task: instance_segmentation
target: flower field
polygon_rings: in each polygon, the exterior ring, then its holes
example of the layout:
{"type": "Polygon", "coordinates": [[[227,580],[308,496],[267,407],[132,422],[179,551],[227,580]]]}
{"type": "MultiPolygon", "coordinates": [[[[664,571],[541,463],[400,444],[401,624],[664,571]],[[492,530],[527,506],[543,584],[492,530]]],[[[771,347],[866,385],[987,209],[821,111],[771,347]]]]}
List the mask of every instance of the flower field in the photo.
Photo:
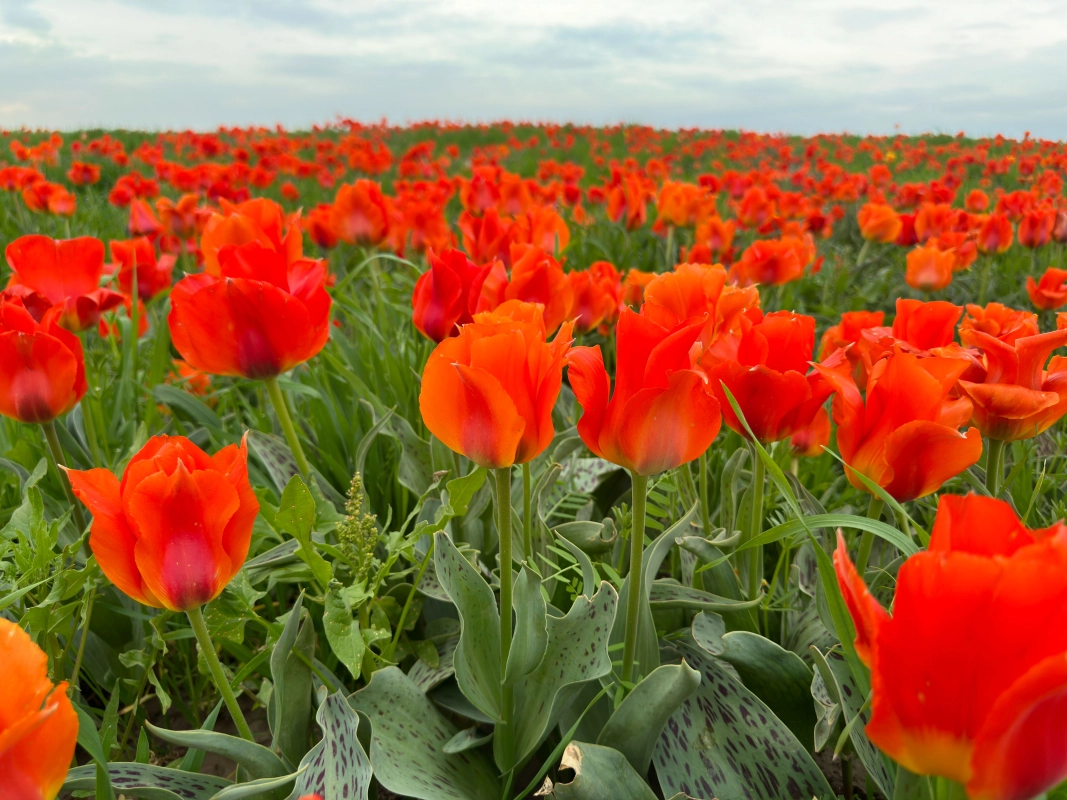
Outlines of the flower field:
{"type": "Polygon", "coordinates": [[[1067,798],[1067,426],[1066,150],[1059,142],[955,137],[774,136],[735,132],[520,124],[372,126],[345,120],[305,132],[260,128],[198,132],[2,132],[0,163],[0,539],[0,798],[315,798],[722,800],[1021,800],[1067,798]]]}

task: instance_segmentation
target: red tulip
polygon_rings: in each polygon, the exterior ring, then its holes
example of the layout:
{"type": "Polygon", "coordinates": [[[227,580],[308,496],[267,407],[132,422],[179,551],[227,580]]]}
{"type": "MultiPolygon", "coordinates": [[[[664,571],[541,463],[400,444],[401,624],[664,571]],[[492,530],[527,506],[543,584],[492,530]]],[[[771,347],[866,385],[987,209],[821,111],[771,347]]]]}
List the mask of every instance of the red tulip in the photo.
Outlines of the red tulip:
{"type": "Polygon", "coordinates": [[[906,258],[906,282],[913,288],[925,291],[935,291],[945,288],[951,283],[956,264],[956,256],[953,250],[942,250],[933,242],[924,246],[918,247],[909,252],[906,258]]]}
{"type": "Polygon", "coordinates": [[[837,425],[837,443],[842,458],[849,466],[846,473],[855,488],[866,489],[853,470],[858,471],[899,501],[921,498],[937,490],[944,482],[976,463],[982,454],[981,435],[976,427],[962,434],[958,430],[971,417],[972,403],[965,398],[953,399],[950,394],[959,377],[971,363],[963,359],[936,357],[919,358],[897,347],[886,357],[878,361],[870,368],[865,401],[851,376],[819,365],[815,366],[837,392],[833,404],[834,420],[837,425]]]}
{"type": "Polygon", "coordinates": [[[552,414],[561,386],[563,360],[570,345],[571,326],[567,322],[551,343],[545,343],[545,326],[540,306],[511,300],[492,312],[475,315],[473,323],[462,326],[456,336],[443,340],[432,353],[424,370],[420,395],[420,411],[430,432],[451,449],[485,468],[502,468],[534,459],[550,444],[554,434],[552,414]]]}
{"type": "Polygon", "coordinates": [[[253,242],[239,247],[226,247],[219,254],[219,275],[205,273],[186,276],[172,289],[169,322],[174,345],[187,363],[210,374],[262,379],[274,377],[315,356],[329,339],[330,296],[325,289],[325,264],[303,258],[287,264],[286,255],[253,242]]]}
{"type": "Polygon", "coordinates": [[[904,767],[917,774],[943,776],[964,785],[971,800],[1029,800],[1067,778],[1067,628],[1050,622],[1067,616],[1067,529],[1062,522],[1043,530],[1025,529],[1007,502],[973,496],[941,496],[928,551],[911,556],[899,569],[891,617],[870,593],[849,558],[840,534],[834,560],[838,580],[855,624],[857,653],[871,668],[873,692],[872,717],[865,730],[871,741],[904,767]]]}
{"type": "Polygon", "coordinates": [[[810,264],[814,257],[814,242],[788,237],[778,240],[757,240],[743,252],[740,260],[733,265],[730,273],[741,286],[762,285],[781,285],[798,279],[803,276],[805,268],[810,264]]]}
{"type": "Polygon", "coordinates": [[[1018,242],[1024,247],[1033,249],[1047,245],[1051,239],[1053,229],[1056,219],[1055,211],[1043,209],[1028,211],[1020,220],[1018,232],[1018,242]]]}
{"type": "Polygon", "coordinates": [[[817,457],[823,454],[824,448],[829,444],[831,433],[831,427],[829,415],[824,407],[820,407],[812,421],[809,425],[794,432],[790,438],[790,449],[794,456],[803,457],[817,457]]]}
{"type": "Polygon", "coordinates": [[[37,322],[18,299],[0,300],[0,414],[27,423],[46,423],[70,411],[84,395],[87,389],[81,340],[58,324],[60,308],[56,307],[45,314],[41,322],[37,322]]]}
{"type": "Polygon", "coordinates": [[[130,213],[127,228],[130,235],[134,237],[146,236],[154,240],[158,237],[163,228],[162,224],[156,217],[151,208],[146,201],[140,198],[135,198],[130,201],[129,209],[130,213]]]}
{"type": "Polygon", "coordinates": [[[616,328],[617,369],[613,395],[599,346],[574,348],[568,358],[570,384],[583,411],[577,430],[590,451],[639,475],[651,475],[679,466],[700,456],[710,446],[721,426],[720,408],[699,370],[693,368],[690,352],[704,326],[705,320],[685,322],[670,330],[627,308],[623,310],[616,328]]]}
{"type": "Polygon", "coordinates": [[[533,245],[516,244],[511,246],[511,268],[510,281],[504,293],[505,300],[518,300],[529,303],[540,303],[544,308],[544,319],[547,332],[552,333],[572,314],[573,290],[557,260],[543,250],[533,245]]]}
{"type": "Polygon", "coordinates": [[[507,280],[502,263],[495,262],[481,266],[474,263],[461,250],[449,248],[440,254],[429,253],[430,268],[417,281],[412,294],[413,321],[417,329],[436,343],[458,333],[458,327],[473,322],[473,313],[489,310],[499,305],[491,287],[507,280]],[[489,284],[483,300],[483,288],[489,284]],[[489,280],[492,273],[494,280],[489,280]]]}
{"type": "Polygon", "coordinates": [[[391,213],[387,202],[378,183],[367,179],[360,179],[351,184],[343,184],[339,189],[334,201],[331,223],[339,238],[348,243],[377,246],[386,239],[390,232],[391,213]]]}
{"type": "Polygon", "coordinates": [[[121,481],[107,469],[66,470],[74,492],[94,515],[89,543],[103,573],[123,592],[144,605],[185,612],[215,599],[241,568],[246,558],[259,503],[248,481],[246,444],[228,446],[211,457],[183,436],[155,436],[126,465],[121,481]]]}
{"type": "Polygon", "coordinates": [[[582,333],[591,331],[602,325],[611,325],[617,320],[622,303],[622,285],[619,274],[614,265],[606,261],[596,261],[585,270],[568,273],[567,278],[573,293],[574,303],[570,313],[576,318],[576,330],[582,333]]]}
{"type": "Polygon", "coordinates": [[[1067,304],[1067,270],[1049,267],[1041,277],[1039,281],[1035,282],[1033,276],[1028,276],[1026,287],[1031,301],[1035,307],[1041,310],[1055,310],[1067,304]]]}
{"type": "Polygon", "coordinates": [[[58,323],[76,333],[97,325],[101,313],[122,303],[122,294],[99,287],[104,268],[104,246],[98,239],[87,237],[57,241],[42,235],[34,234],[21,237],[9,243],[5,251],[7,262],[13,272],[6,295],[22,297],[24,304],[39,320],[48,307],[62,305],[58,323]]]}
{"type": "Polygon", "coordinates": [[[62,786],[73,758],[79,730],[78,717],[67,694],[67,683],[54,684],[48,678],[48,657],[16,623],[0,617],[0,773],[3,777],[0,795],[5,800],[55,800],[62,786]]]}
{"type": "Polygon", "coordinates": [[[722,408],[726,424],[747,439],[748,434],[726,397],[723,384],[733,395],[756,439],[764,443],[781,440],[810,425],[819,409],[834,390],[819,372],[808,373],[814,347],[815,322],[814,318],[779,310],[754,323],[746,316],[736,358],[718,361],[713,356],[702,359],[711,387],[722,408]]]}
{"type": "Polygon", "coordinates": [[[928,351],[953,344],[955,327],[963,312],[962,308],[945,301],[930,301],[926,302],[914,299],[898,298],[896,302],[896,314],[892,328],[892,336],[898,340],[906,343],[912,348],[919,351],[928,351]]]}
{"type": "Polygon", "coordinates": [[[118,283],[123,292],[129,295],[133,290],[133,275],[136,264],[137,290],[140,299],[146,302],[170,287],[175,259],[174,255],[166,254],[157,259],[155,247],[146,236],[131,240],[112,240],[110,246],[112,257],[119,267],[118,274],[118,283]]]}
{"type": "Polygon", "coordinates": [[[966,309],[967,313],[959,328],[961,335],[968,330],[980,331],[1012,347],[1019,338],[1036,335],[1040,332],[1036,313],[1012,309],[999,303],[991,302],[984,307],[974,304],[967,304],[966,309]]]}
{"type": "Polygon", "coordinates": [[[299,225],[294,222],[277,203],[265,198],[258,198],[237,204],[221,200],[223,214],[212,214],[205,224],[200,243],[206,273],[220,275],[220,251],[228,245],[237,246],[254,243],[283,255],[289,264],[302,259],[302,235],[299,225]]]}
{"type": "Polygon", "coordinates": [[[979,230],[977,238],[977,246],[979,251],[984,254],[999,254],[1005,252],[1012,244],[1013,233],[1010,220],[1006,216],[999,214],[992,214],[985,218],[979,230]]]}

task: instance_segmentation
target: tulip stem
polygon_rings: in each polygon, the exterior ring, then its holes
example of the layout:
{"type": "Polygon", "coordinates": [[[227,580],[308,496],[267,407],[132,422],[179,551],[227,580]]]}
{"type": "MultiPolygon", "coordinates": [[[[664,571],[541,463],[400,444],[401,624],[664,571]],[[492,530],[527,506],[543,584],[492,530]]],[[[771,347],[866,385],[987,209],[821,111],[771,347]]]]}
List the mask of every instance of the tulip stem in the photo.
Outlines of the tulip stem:
{"type": "Polygon", "coordinates": [[[54,419],[40,424],[60,479],[67,500],[71,507],[73,519],[78,530],[78,536],[83,535],[86,527],[85,519],[78,501],[74,497],[69,479],[63,469],[65,459],[55,426],[54,419]]]}
{"type": "Polygon", "coordinates": [[[984,257],[982,276],[978,298],[978,305],[984,306],[991,270],[993,260],[993,256],[990,254],[984,257]]]}
{"type": "Polygon", "coordinates": [[[624,648],[621,672],[621,679],[624,684],[632,681],[640,614],[643,597],[642,579],[643,575],[642,562],[645,531],[648,477],[631,472],[633,509],[630,548],[630,562],[628,574],[628,590],[624,648]]]}
{"type": "MultiPolygon", "coordinates": [[[[750,487],[751,499],[748,536],[744,540],[749,542],[757,538],[762,531],[764,496],[765,467],[759,453],[753,448],[752,482],[750,487]]],[[[749,598],[753,600],[759,596],[762,583],[762,546],[751,549],[749,556],[749,579],[748,584],[749,598]]]]}
{"type": "MultiPolygon", "coordinates": [[[[865,573],[873,545],[874,536],[871,532],[865,531],[861,535],[859,551],[856,566],[858,574],[862,577],[865,573]]],[[[875,520],[880,519],[884,505],[884,501],[879,497],[872,495],[870,500],[867,517],[875,520]]]]}
{"type": "Polygon", "coordinates": [[[856,261],[856,265],[857,267],[861,266],[864,262],[865,258],[870,246],[870,240],[865,239],[864,243],[858,253],[856,261]]]}
{"type": "Polygon", "coordinates": [[[533,529],[531,513],[531,470],[528,462],[521,465],[523,482],[523,534],[524,558],[530,565],[534,565],[533,552],[533,529]]]}
{"type": "Polygon", "coordinates": [[[708,464],[707,453],[706,451],[699,457],[699,471],[698,476],[702,529],[706,539],[710,539],[711,534],[710,515],[710,510],[708,504],[708,464]]]}
{"type": "Polygon", "coordinates": [[[277,375],[264,380],[265,385],[278,419],[302,477],[308,478],[310,473],[310,467],[303,450],[285,400],[279,385],[277,375]]]}
{"type": "Polygon", "coordinates": [[[500,625],[501,715],[502,721],[497,734],[501,739],[503,763],[510,771],[513,754],[512,707],[512,686],[504,680],[512,639],[513,582],[512,559],[511,466],[494,470],[499,546],[500,576],[500,625]]]}
{"type": "Polygon", "coordinates": [[[242,738],[251,742],[255,740],[247,723],[225,674],[214,647],[201,607],[197,606],[186,612],[200,649],[209,668],[215,683],[225,703],[242,738]]]}
{"type": "Polygon", "coordinates": [[[986,486],[993,497],[998,497],[1001,491],[1001,483],[1003,476],[1004,454],[1004,441],[996,439],[987,439],[986,486]]]}

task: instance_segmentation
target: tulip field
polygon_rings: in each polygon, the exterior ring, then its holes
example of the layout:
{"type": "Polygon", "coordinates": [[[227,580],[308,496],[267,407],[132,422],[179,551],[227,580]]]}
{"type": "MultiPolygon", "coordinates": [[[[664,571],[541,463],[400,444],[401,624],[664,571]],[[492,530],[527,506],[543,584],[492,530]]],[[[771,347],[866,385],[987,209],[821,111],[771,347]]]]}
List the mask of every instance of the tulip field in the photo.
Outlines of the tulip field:
{"type": "Polygon", "coordinates": [[[796,136],[626,126],[339,122],[305,131],[253,128],[209,132],[3,131],[0,140],[0,731],[0,800],[121,799],[722,800],[1062,800],[1067,797],[1067,346],[1067,146],[1031,138],[796,136]]]}

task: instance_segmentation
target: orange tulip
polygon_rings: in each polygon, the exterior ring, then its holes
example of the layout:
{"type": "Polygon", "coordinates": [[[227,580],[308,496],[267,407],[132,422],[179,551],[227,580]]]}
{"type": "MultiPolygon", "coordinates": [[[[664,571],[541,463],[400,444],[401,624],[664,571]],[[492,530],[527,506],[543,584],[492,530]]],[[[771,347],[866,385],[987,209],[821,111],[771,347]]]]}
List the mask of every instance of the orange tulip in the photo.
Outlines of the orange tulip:
{"type": "Polygon", "coordinates": [[[200,212],[199,205],[199,196],[195,194],[185,194],[176,203],[168,197],[161,197],[156,200],[155,207],[164,232],[179,239],[186,240],[196,235],[200,226],[203,216],[200,212]]]}
{"type": "Polygon", "coordinates": [[[922,243],[938,238],[942,233],[953,230],[956,226],[958,211],[947,204],[941,203],[923,203],[915,217],[914,224],[915,231],[918,241],[922,243]]]}
{"type": "Polygon", "coordinates": [[[118,283],[124,293],[129,294],[133,291],[133,273],[136,266],[138,296],[141,300],[148,301],[170,287],[175,259],[174,255],[166,254],[157,259],[155,248],[147,237],[142,237],[132,240],[114,240],[110,242],[111,256],[119,266],[118,275],[118,283]]]}
{"type": "Polygon", "coordinates": [[[906,260],[906,282],[913,288],[925,291],[935,291],[945,288],[951,283],[956,264],[956,256],[953,250],[943,251],[934,242],[914,249],[908,253],[906,260]]]}
{"type": "Polygon", "coordinates": [[[730,249],[734,239],[736,224],[734,220],[724,221],[717,216],[712,216],[698,224],[695,233],[695,243],[707,246],[713,255],[721,255],[730,249]]]}
{"type": "Polygon", "coordinates": [[[916,350],[927,351],[948,346],[953,343],[955,327],[963,312],[962,308],[946,301],[930,301],[926,302],[914,299],[898,298],[896,302],[896,315],[892,328],[892,335],[898,340],[906,343],[916,350]]]}
{"type": "Polygon", "coordinates": [[[486,468],[502,468],[534,459],[550,444],[554,434],[552,412],[561,387],[563,361],[571,342],[571,323],[564,324],[552,343],[546,343],[542,309],[536,305],[511,300],[492,312],[475,315],[473,322],[460,328],[458,334],[439,343],[424,367],[419,406],[427,429],[448,447],[486,468]]]}
{"type": "Polygon", "coordinates": [[[516,233],[513,221],[500,215],[495,208],[489,208],[483,216],[475,216],[467,210],[460,215],[458,226],[462,235],[464,249],[476,261],[485,262],[500,259],[507,267],[510,263],[510,247],[514,240],[516,233]]]}
{"type": "Polygon", "coordinates": [[[1067,778],[1067,741],[1062,734],[1067,722],[1067,627],[1048,623],[1067,615],[1067,528],[1061,522],[1048,529],[1026,529],[1007,502],[973,496],[941,496],[928,550],[912,556],[899,569],[891,617],[873,597],[850,560],[841,534],[833,557],[838,580],[856,628],[856,652],[871,669],[873,697],[872,716],[865,730],[872,742],[905,768],[917,774],[943,776],[964,785],[971,800],[1029,800],[1067,778]]]}
{"type": "Polygon", "coordinates": [[[1067,329],[1018,338],[1012,345],[978,330],[961,330],[961,338],[966,345],[980,349],[984,353],[985,373],[980,381],[960,380],[959,387],[974,405],[972,421],[988,438],[1005,441],[1014,441],[1033,437],[1043,432],[1067,413],[1067,359],[1057,356],[1050,362],[1048,372],[1043,368],[1052,351],[1067,343],[1067,329]]]}
{"type": "Polygon", "coordinates": [[[89,543],[102,571],[123,593],[145,605],[177,611],[189,611],[215,599],[242,567],[248,551],[259,504],[248,480],[246,445],[231,445],[210,456],[183,436],[155,436],[126,465],[121,481],[107,469],[66,470],[74,492],[94,515],[89,543]]]}
{"type": "Polygon", "coordinates": [[[761,285],[781,285],[798,279],[803,276],[805,269],[811,261],[814,253],[802,240],[787,237],[779,240],[757,240],[744,251],[739,261],[732,266],[731,274],[740,286],[761,285]]]}
{"type": "Polygon", "coordinates": [[[1054,310],[1067,304],[1067,270],[1049,267],[1036,283],[1031,275],[1027,277],[1027,292],[1034,306],[1041,310],[1054,310]]]}
{"type": "Polygon", "coordinates": [[[104,248],[102,242],[92,237],[83,237],[66,240],[54,240],[44,235],[34,234],[21,237],[9,243],[4,254],[13,274],[4,295],[21,297],[25,306],[39,321],[47,309],[60,304],[59,324],[76,334],[96,325],[102,312],[122,304],[122,294],[99,287],[104,268],[104,248]]]}
{"type": "Polygon", "coordinates": [[[638,475],[648,476],[683,465],[705,453],[721,427],[720,408],[699,371],[693,368],[690,352],[704,325],[704,320],[685,322],[670,330],[628,308],[622,311],[616,330],[617,368],[613,395],[599,346],[574,348],[568,357],[570,384],[583,411],[577,430],[591,452],[638,475]]]}
{"type": "Polygon", "coordinates": [[[645,290],[648,284],[656,278],[656,273],[646,272],[632,267],[627,273],[623,286],[623,301],[625,305],[637,307],[642,304],[645,290]]]}
{"type": "Polygon", "coordinates": [[[304,220],[304,228],[314,243],[324,249],[330,249],[336,246],[339,240],[337,232],[334,228],[332,221],[332,205],[323,203],[312,209],[304,220]]]}
{"type": "Polygon", "coordinates": [[[55,685],[48,678],[48,657],[16,623],[0,617],[0,774],[3,778],[0,794],[6,800],[55,800],[62,786],[73,758],[79,730],[78,717],[68,697],[66,682],[55,685]]]}
{"type": "Polygon", "coordinates": [[[286,256],[255,242],[240,246],[223,248],[217,275],[206,273],[185,276],[172,290],[169,324],[174,346],[189,364],[210,374],[238,376],[268,380],[316,356],[328,340],[331,299],[325,288],[325,263],[303,259],[286,264],[286,256]]]}
{"type": "Polygon", "coordinates": [[[857,219],[862,237],[870,242],[889,243],[896,241],[901,232],[903,224],[897,212],[888,205],[872,203],[868,203],[861,208],[857,215],[857,219]]]}
{"type": "Polygon", "coordinates": [[[986,217],[982,223],[977,235],[977,246],[979,251],[984,254],[999,254],[1004,252],[1012,245],[1013,233],[1011,223],[1007,217],[1001,214],[993,214],[986,217]]]}
{"type": "Polygon", "coordinates": [[[200,243],[206,273],[213,275],[220,275],[220,252],[226,245],[239,246],[254,242],[265,248],[282,254],[288,264],[302,259],[302,234],[299,226],[288,219],[280,205],[266,198],[257,198],[238,204],[221,201],[224,214],[213,214],[205,224],[200,243]]]}
{"type": "Polygon", "coordinates": [[[984,192],[978,189],[973,189],[967,195],[965,199],[965,208],[972,213],[980,213],[985,211],[989,208],[990,202],[988,195],[984,192]]]}
{"type": "Polygon", "coordinates": [[[868,330],[874,336],[888,332],[884,325],[884,312],[880,311],[874,312],[861,310],[842,313],[840,324],[830,327],[825,331],[821,340],[818,355],[819,361],[825,361],[836,352],[843,350],[848,361],[854,378],[858,383],[866,384],[867,365],[871,360],[872,341],[867,335],[868,330]]]}
{"type": "Polygon", "coordinates": [[[722,407],[724,419],[730,428],[748,439],[748,434],[726,397],[723,384],[733,395],[756,439],[765,443],[787,438],[810,425],[819,409],[832,392],[832,386],[817,372],[808,373],[814,347],[815,318],[780,310],[767,315],[753,325],[749,317],[744,318],[743,331],[735,358],[719,361],[713,354],[702,359],[712,391],[722,407]]]}
{"type": "Polygon", "coordinates": [[[151,208],[146,201],[138,197],[132,199],[129,205],[129,218],[127,224],[127,229],[130,235],[134,237],[147,236],[154,240],[163,229],[162,223],[156,217],[151,208]]]}
{"type": "Polygon", "coordinates": [[[1044,209],[1038,209],[1027,212],[1019,222],[1018,237],[1020,245],[1031,249],[1044,246],[1050,242],[1056,219],[1055,211],[1044,209]]]}
{"type": "Polygon", "coordinates": [[[497,262],[480,266],[471,261],[462,251],[450,248],[439,254],[429,253],[430,268],[417,281],[412,294],[413,321],[417,329],[436,343],[456,334],[459,326],[472,322],[474,313],[495,307],[496,303],[487,308],[482,301],[483,288],[491,272],[498,271],[498,279],[506,280],[503,265],[497,262]]]}
{"type": "Polygon", "coordinates": [[[609,261],[596,261],[586,270],[568,273],[567,278],[574,296],[573,307],[570,313],[575,317],[575,326],[577,331],[582,333],[594,330],[599,326],[613,324],[617,319],[622,303],[622,285],[618,271],[609,261]]]}
{"type": "Polygon", "coordinates": [[[59,325],[60,306],[45,313],[41,321],[36,321],[26,309],[19,298],[0,300],[0,414],[25,423],[46,423],[70,411],[81,399],[87,390],[82,347],[79,338],[59,325]]]}
{"type": "Polygon", "coordinates": [[[856,488],[866,489],[853,470],[860,472],[900,502],[925,496],[937,490],[946,481],[977,462],[982,454],[981,434],[977,428],[969,429],[965,435],[958,430],[971,417],[972,403],[965,398],[954,399],[949,395],[969,363],[963,359],[935,357],[919,358],[901,350],[898,346],[889,356],[878,361],[871,367],[867,383],[865,401],[852,377],[821,365],[815,367],[837,391],[833,404],[834,420],[837,425],[837,443],[849,480],[856,488]]]}
{"type": "Polygon", "coordinates": [[[991,302],[984,307],[974,304],[967,304],[966,309],[967,313],[959,327],[961,334],[965,331],[972,330],[980,331],[1012,347],[1019,338],[1040,334],[1036,313],[1012,309],[999,303],[991,302]]]}
{"type": "Polygon", "coordinates": [[[511,263],[510,281],[504,292],[504,300],[519,300],[523,302],[542,304],[544,311],[544,320],[547,332],[552,334],[572,313],[574,294],[559,262],[541,248],[526,244],[513,244],[510,249],[511,263]]]}
{"type": "Polygon", "coordinates": [[[387,202],[378,183],[367,179],[360,179],[351,184],[345,184],[340,187],[334,201],[331,223],[339,238],[346,242],[354,244],[377,246],[386,239],[390,231],[391,213],[387,202]]]}

